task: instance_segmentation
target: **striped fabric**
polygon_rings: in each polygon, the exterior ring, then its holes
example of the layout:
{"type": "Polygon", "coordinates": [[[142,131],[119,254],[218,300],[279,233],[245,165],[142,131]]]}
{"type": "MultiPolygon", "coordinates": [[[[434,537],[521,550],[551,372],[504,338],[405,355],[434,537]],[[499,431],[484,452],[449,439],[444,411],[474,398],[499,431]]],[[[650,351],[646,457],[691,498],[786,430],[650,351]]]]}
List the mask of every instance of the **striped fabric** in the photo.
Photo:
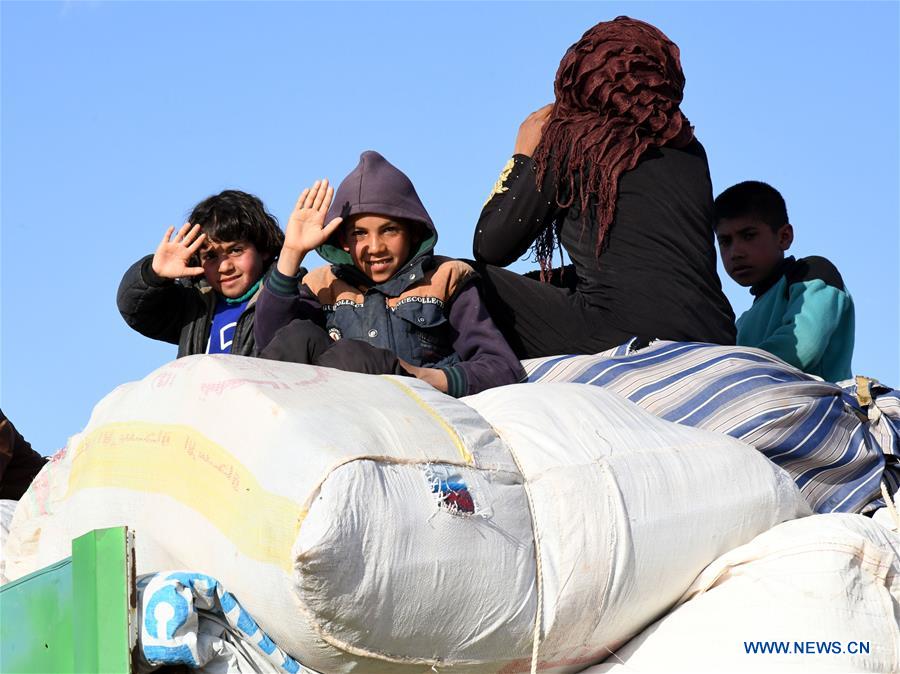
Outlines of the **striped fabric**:
{"type": "Polygon", "coordinates": [[[790,474],[815,512],[869,512],[884,505],[880,496],[882,478],[890,494],[900,491],[900,392],[863,377],[837,385],[813,378],[760,349],[686,342],[657,341],[643,348],[633,349],[634,341],[597,355],[547,357],[523,361],[528,382],[577,382],[604,387],[626,398],[662,419],[724,433],[753,445],[790,474]]]}

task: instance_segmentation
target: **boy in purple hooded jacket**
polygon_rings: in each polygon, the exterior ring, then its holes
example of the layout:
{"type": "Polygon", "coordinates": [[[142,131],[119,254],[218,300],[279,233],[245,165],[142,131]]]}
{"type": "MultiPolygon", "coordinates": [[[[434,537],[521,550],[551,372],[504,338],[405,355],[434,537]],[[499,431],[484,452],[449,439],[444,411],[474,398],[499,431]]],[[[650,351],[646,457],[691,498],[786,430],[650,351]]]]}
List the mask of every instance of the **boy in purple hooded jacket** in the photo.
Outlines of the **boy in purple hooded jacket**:
{"type": "Polygon", "coordinates": [[[302,193],[287,225],[285,242],[275,268],[267,278],[257,304],[255,339],[262,356],[371,373],[408,373],[455,397],[518,381],[523,376],[520,363],[490,317],[479,295],[476,272],[462,261],[432,255],[438,234],[408,177],[374,151],[362,153],[359,164],[334,191],[324,179],[302,193]],[[304,255],[314,249],[331,263],[302,276],[302,287],[298,288],[304,255]]]}

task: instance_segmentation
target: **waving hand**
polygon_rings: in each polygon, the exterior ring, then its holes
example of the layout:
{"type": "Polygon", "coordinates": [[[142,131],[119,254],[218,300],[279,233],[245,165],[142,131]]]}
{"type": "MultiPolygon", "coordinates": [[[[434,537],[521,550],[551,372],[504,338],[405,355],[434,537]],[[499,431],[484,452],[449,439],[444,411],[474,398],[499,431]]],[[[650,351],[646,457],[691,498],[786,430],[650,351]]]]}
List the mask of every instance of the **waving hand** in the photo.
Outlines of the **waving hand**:
{"type": "Polygon", "coordinates": [[[325,243],[342,222],[342,218],[338,216],[325,225],[326,215],[333,199],[334,189],[328,183],[328,179],[315,182],[311,188],[304,189],[298,199],[285,229],[285,239],[278,264],[278,271],[289,276],[294,275],[306,254],[325,243]]]}
{"type": "Polygon", "coordinates": [[[191,227],[190,223],[185,223],[172,241],[172,237],[175,228],[170,226],[163,237],[154,254],[152,261],[152,269],[160,277],[170,279],[193,276],[197,276],[204,273],[203,267],[189,265],[192,257],[199,249],[205,240],[206,235],[202,233],[200,225],[195,225],[191,227]]]}

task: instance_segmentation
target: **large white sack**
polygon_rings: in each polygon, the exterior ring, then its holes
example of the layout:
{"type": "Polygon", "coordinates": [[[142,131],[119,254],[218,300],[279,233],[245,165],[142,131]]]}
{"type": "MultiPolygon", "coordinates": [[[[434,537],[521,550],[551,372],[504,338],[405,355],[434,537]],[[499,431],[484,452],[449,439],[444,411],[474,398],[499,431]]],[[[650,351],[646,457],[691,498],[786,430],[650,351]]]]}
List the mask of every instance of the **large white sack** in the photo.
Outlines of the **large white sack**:
{"type": "Polygon", "coordinates": [[[638,635],[601,665],[586,670],[591,673],[690,672],[824,671],[843,672],[900,672],[900,536],[862,515],[827,514],[786,522],[716,560],[697,579],[682,599],[686,602],[638,635]]]}
{"type": "Polygon", "coordinates": [[[890,530],[896,532],[900,531],[900,518],[886,506],[877,510],[872,516],[872,520],[880,524],[890,530]]]}
{"type": "Polygon", "coordinates": [[[546,667],[583,666],[601,659],[673,604],[709,561],[782,521],[811,513],[788,474],[747,445],[726,436],[662,421],[606,390],[580,384],[559,383],[494,389],[466,399],[514,451],[531,494],[541,559],[542,613],[541,663],[546,667]],[[566,653],[564,644],[574,642],[583,647],[566,653]]]}
{"type": "Polygon", "coordinates": [[[14,500],[1,499],[0,502],[0,586],[8,582],[5,571],[6,561],[6,541],[8,537],[10,527],[18,502],[14,500]]]}
{"type": "Polygon", "coordinates": [[[330,672],[350,669],[370,651],[384,672],[396,669],[395,660],[415,660],[417,646],[431,663],[433,653],[527,653],[534,611],[531,522],[520,476],[506,448],[473,409],[413,379],[360,376],[326,369],[229,356],[199,356],[173,361],[139,382],[119,387],[97,405],[85,430],[71,439],[66,451],[40,474],[22,500],[12,526],[7,574],[14,579],[68,555],[70,539],[94,528],[126,524],[135,530],[139,574],[182,567],[216,577],[235,594],[279,645],[312,668],[330,672]],[[485,487],[479,497],[490,516],[463,518],[438,505],[428,480],[441,466],[484,477],[485,487]],[[471,622],[452,620],[455,601],[469,608],[483,600],[495,610],[498,627],[508,624],[514,629],[484,629],[474,636],[471,622]],[[436,632],[432,643],[420,635],[423,622],[436,632]],[[511,641],[518,620],[521,646],[511,641]]]}
{"type": "Polygon", "coordinates": [[[195,356],[170,363],[139,382],[118,388],[97,406],[87,427],[39,477],[18,508],[11,533],[10,577],[17,577],[67,555],[70,539],[90,529],[126,523],[136,531],[138,574],[180,567],[211,575],[227,586],[277,644],[308,667],[322,671],[420,672],[446,667],[466,671],[528,671],[535,623],[539,620],[542,668],[570,672],[598,659],[667,609],[709,561],[778,522],[809,512],[791,480],[753,449],[729,438],[660,421],[602,389],[574,384],[505,387],[458,402],[411,378],[358,376],[333,370],[229,356],[195,356]],[[540,554],[536,557],[533,530],[539,531],[540,554]],[[532,483],[526,492],[519,466],[532,483]]]}

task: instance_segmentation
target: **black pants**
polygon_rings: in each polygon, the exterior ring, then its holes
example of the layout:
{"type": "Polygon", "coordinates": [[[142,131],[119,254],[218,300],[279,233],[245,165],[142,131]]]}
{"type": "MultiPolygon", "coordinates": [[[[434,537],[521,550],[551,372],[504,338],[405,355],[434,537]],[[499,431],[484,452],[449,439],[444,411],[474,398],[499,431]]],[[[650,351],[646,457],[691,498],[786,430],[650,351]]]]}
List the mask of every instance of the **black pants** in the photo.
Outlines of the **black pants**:
{"type": "Polygon", "coordinates": [[[524,276],[499,267],[476,262],[467,261],[479,272],[482,295],[491,316],[517,356],[522,359],[553,355],[596,353],[617,346],[636,336],[617,327],[613,316],[604,308],[588,304],[582,294],[575,292],[575,273],[573,264],[558,270],[550,283],[542,283],[533,275],[524,276]]]}
{"type": "Polygon", "coordinates": [[[371,345],[363,341],[351,339],[331,340],[323,328],[308,320],[296,319],[278,331],[267,346],[260,352],[259,357],[274,360],[322,366],[353,372],[369,374],[387,374],[408,375],[392,352],[371,345]]]}

